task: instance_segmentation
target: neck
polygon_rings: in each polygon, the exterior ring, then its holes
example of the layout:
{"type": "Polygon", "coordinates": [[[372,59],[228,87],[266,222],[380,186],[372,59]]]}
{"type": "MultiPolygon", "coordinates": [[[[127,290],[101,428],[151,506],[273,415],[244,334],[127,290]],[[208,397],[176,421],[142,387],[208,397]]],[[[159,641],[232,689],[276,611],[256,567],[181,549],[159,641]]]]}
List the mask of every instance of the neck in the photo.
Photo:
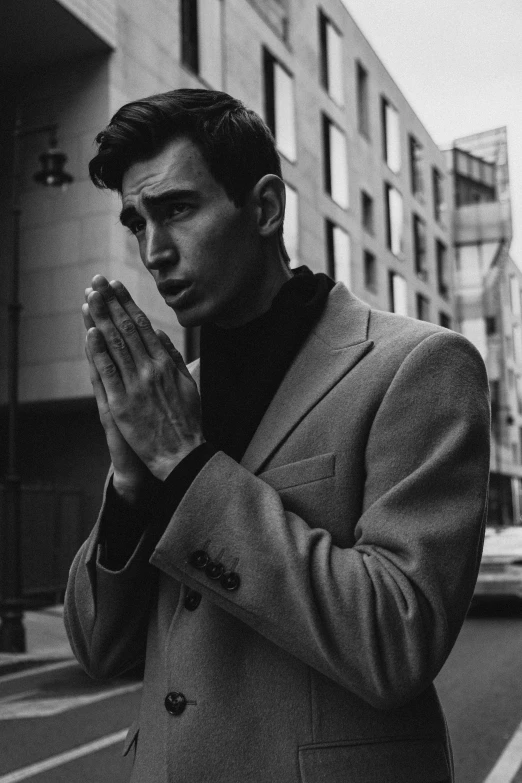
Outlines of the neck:
{"type": "Polygon", "coordinates": [[[271,272],[260,275],[258,279],[252,282],[248,296],[243,297],[241,312],[229,319],[219,320],[214,323],[221,328],[227,329],[239,327],[261,316],[269,310],[275,297],[284,283],[294,276],[281,255],[277,264],[266,265],[271,272]]]}

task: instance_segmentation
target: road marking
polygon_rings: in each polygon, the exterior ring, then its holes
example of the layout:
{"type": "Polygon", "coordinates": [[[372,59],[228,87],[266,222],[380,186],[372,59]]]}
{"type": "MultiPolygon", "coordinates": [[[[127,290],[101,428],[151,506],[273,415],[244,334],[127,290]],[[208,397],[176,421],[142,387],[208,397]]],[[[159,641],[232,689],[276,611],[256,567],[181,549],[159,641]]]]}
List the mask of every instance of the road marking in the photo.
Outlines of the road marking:
{"type": "Polygon", "coordinates": [[[111,734],[94,741],[28,766],[16,770],[0,777],[0,783],[16,783],[72,761],[81,757],[98,751],[121,742],[125,739],[128,729],[111,734]]]}
{"type": "Polygon", "coordinates": [[[26,669],[25,670],[5,675],[0,675],[0,686],[4,683],[25,677],[34,675],[43,674],[52,671],[73,666],[78,666],[76,659],[69,659],[69,660],[26,669]]]}
{"type": "Polygon", "coordinates": [[[483,783],[511,783],[515,777],[522,764],[522,722],[521,722],[495,765],[483,783]]]}
{"type": "Polygon", "coordinates": [[[135,692],[143,687],[140,682],[99,692],[82,695],[70,695],[62,697],[46,698],[38,695],[43,691],[34,690],[19,694],[14,694],[0,700],[0,721],[33,718],[49,717],[77,708],[98,702],[113,697],[135,692]]]}

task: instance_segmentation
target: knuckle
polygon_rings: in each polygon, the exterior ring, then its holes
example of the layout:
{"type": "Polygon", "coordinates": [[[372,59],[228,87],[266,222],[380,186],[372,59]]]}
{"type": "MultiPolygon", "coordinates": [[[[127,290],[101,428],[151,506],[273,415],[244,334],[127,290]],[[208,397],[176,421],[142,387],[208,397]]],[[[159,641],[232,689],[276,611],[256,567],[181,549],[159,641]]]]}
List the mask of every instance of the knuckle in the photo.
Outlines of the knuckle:
{"type": "Polygon", "coordinates": [[[115,377],[117,374],[117,369],[115,365],[107,362],[101,366],[100,370],[106,377],[111,378],[115,377]]]}
{"type": "Polygon", "coordinates": [[[126,335],[129,336],[135,334],[136,330],[134,325],[131,320],[125,318],[119,325],[120,330],[126,335]]]}
{"type": "Polygon", "coordinates": [[[143,313],[139,313],[136,317],[136,322],[139,327],[143,329],[150,329],[151,325],[149,319],[143,313]]]}
{"type": "Polygon", "coordinates": [[[171,358],[168,354],[164,354],[159,357],[155,360],[157,366],[154,368],[159,372],[164,372],[167,368],[171,366],[172,362],[171,358]]]}
{"type": "Polygon", "coordinates": [[[109,343],[110,347],[115,350],[119,352],[123,352],[127,349],[123,340],[120,336],[115,335],[110,338],[109,343]]]}
{"type": "Polygon", "coordinates": [[[154,364],[148,363],[143,367],[142,374],[143,381],[148,385],[151,385],[155,383],[159,377],[160,373],[158,366],[154,364]]]}

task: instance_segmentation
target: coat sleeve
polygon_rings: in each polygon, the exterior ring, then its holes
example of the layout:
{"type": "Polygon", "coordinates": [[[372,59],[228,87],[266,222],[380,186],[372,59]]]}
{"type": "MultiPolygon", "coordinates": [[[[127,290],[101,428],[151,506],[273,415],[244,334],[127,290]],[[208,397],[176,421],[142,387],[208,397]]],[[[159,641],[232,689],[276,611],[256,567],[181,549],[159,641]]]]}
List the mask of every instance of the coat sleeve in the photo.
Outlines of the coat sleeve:
{"type": "Polygon", "coordinates": [[[366,444],[364,508],[355,529],[355,546],[345,548],[335,545],[329,532],[286,510],[277,491],[221,452],[210,459],[190,486],[152,555],[151,562],[165,573],[196,590],[294,656],[380,709],[389,709],[409,701],[431,683],[448,656],[462,624],[472,596],[479,565],[484,532],[489,464],[489,390],[483,362],[474,347],[459,334],[443,331],[427,336],[402,362],[381,401],[366,444]],[[231,591],[194,564],[193,552],[206,548],[240,574],[240,585],[231,591]]]}
{"type": "Polygon", "coordinates": [[[102,679],[116,676],[144,660],[151,601],[158,575],[157,570],[150,565],[149,558],[157,540],[151,540],[150,526],[146,528],[130,558],[120,570],[114,571],[104,566],[100,529],[105,511],[107,489],[112,471],[106,481],[102,506],[98,519],[89,537],[79,550],[70,569],[64,604],[64,622],[72,649],[77,659],[86,671],[93,677],[102,679]]]}

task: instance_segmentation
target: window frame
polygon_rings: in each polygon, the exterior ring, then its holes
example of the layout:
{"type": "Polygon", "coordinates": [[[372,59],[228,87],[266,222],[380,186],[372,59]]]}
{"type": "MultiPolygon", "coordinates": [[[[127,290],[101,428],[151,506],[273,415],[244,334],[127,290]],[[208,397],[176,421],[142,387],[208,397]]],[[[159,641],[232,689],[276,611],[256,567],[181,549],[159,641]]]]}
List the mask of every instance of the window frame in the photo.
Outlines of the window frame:
{"type": "Polygon", "coordinates": [[[344,72],[342,60],[342,42],[343,38],[342,34],[328,15],[319,7],[319,48],[320,70],[320,82],[325,91],[335,104],[341,108],[345,106],[345,95],[344,72]],[[340,88],[340,95],[336,95],[336,90],[332,89],[331,70],[335,65],[329,42],[329,28],[339,40],[340,54],[339,72],[340,88]]]}
{"type": "Polygon", "coordinates": [[[199,39],[198,20],[198,0],[180,0],[180,19],[181,41],[181,63],[195,74],[199,76],[199,47],[200,43],[199,39]]]}
{"type": "Polygon", "coordinates": [[[272,132],[275,140],[277,149],[290,163],[294,164],[297,159],[297,139],[295,93],[295,81],[293,73],[265,46],[262,46],[264,102],[265,121],[272,132]],[[289,77],[292,87],[292,150],[288,150],[282,149],[280,145],[281,139],[278,140],[277,126],[278,122],[276,104],[277,106],[276,83],[277,79],[276,72],[276,68],[278,68],[289,77]]]}
{"type": "Polygon", "coordinates": [[[418,278],[426,282],[428,281],[428,259],[427,236],[427,230],[426,221],[414,212],[412,218],[413,245],[413,249],[415,272],[418,278]]]}
{"type": "Polygon", "coordinates": [[[408,143],[410,170],[410,181],[412,194],[422,201],[424,195],[425,189],[423,171],[423,155],[424,147],[413,134],[409,134],[408,143]]]}
{"type": "Polygon", "coordinates": [[[361,221],[363,228],[369,235],[374,236],[375,232],[374,211],[374,199],[368,192],[361,188],[361,221]]]}
{"type": "Polygon", "coordinates": [[[383,153],[383,159],[390,170],[395,174],[399,174],[402,167],[402,153],[400,116],[398,110],[394,105],[385,95],[381,95],[381,119],[382,131],[383,153]],[[391,128],[389,119],[392,115],[396,118],[397,128],[397,147],[395,151],[397,154],[397,161],[390,160],[392,156],[391,133],[391,128]]]}
{"type": "Polygon", "coordinates": [[[326,113],[322,113],[323,168],[323,179],[325,192],[341,209],[348,210],[350,205],[350,186],[348,162],[348,155],[347,138],[344,132],[326,113]],[[334,196],[333,189],[334,181],[332,175],[332,142],[330,133],[330,129],[335,130],[344,141],[343,150],[344,148],[344,186],[342,189],[346,200],[345,203],[334,196]]]}
{"type": "Polygon", "coordinates": [[[356,89],[357,111],[358,133],[369,141],[371,137],[370,108],[369,91],[369,73],[360,60],[356,60],[356,89]]]}

